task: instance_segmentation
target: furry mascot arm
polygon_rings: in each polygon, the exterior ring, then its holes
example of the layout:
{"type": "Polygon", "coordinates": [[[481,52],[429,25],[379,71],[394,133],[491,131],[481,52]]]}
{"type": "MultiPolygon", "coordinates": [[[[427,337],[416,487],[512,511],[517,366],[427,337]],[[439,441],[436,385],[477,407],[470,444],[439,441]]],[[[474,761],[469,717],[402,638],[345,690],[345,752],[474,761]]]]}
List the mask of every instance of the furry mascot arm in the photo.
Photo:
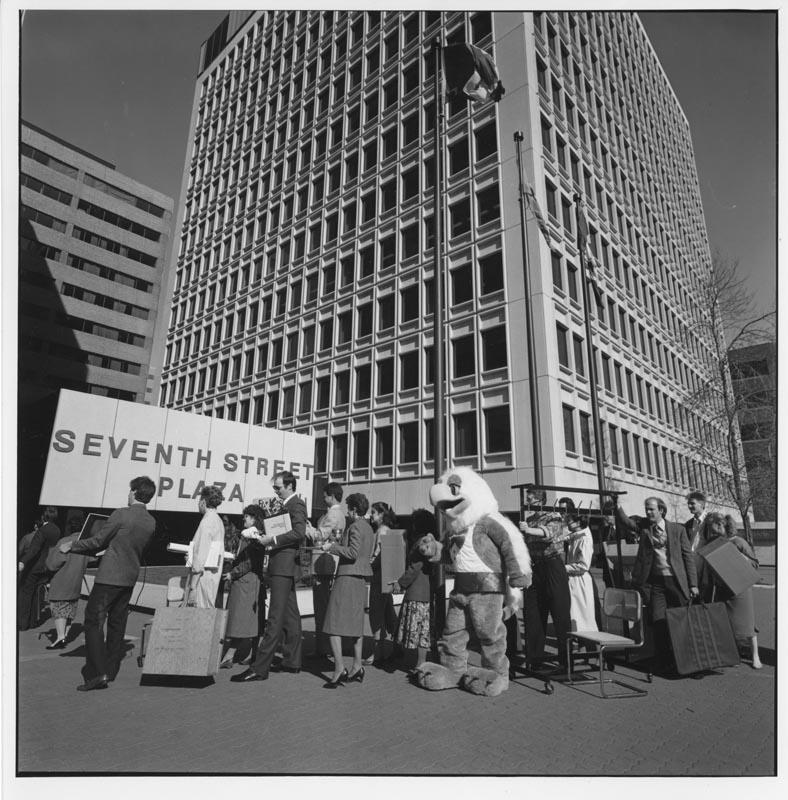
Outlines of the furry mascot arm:
{"type": "Polygon", "coordinates": [[[505,565],[509,584],[513,587],[528,587],[531,583],[532,570],[530,556],[521,535],[508,520],[498,513],[489,516],[486,525],[488,534],[499,550],[505,565]]]}

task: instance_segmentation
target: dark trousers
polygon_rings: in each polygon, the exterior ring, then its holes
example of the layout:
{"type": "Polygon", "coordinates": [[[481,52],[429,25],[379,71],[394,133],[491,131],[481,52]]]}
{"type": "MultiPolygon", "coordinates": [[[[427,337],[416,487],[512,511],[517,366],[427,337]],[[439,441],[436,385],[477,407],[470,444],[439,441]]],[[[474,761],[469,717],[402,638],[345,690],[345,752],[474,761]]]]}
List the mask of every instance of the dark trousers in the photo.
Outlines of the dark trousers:
{"type": "Polygon", "coordinates": [[[688,601],[682,592],[676,579],[671,576],[657,576],[651,575],[650,583],[649,611],[654,633],[655,665],[658,669],[670,669],[673,665],[673,656],[665,613],[667,608],[686,606],[688,601]]]}
{"type": "Polygon", "coordinates": [[[312,587],[313,601],[315,624],[315,634],[314,653],[326,654],[330,652],[328,638],[322,631],[328,603],[333,582],[333,576],[329,575],[314,575],[312,587]]]}
{"type": "Polygon", "coordinates": [[[566,637],[571,628],[570,606],[571,602],[568,580],[563,559],[558,557],[535,561],[533,565],[533,580],[525,595],[523,616],[524,617],[526,644],[526,657],[528,661],[545,657],[545,641],[548,613],[552,619],[557,640],[559,662],[563,663],[566,659],[566,637]]]}
{"type": "Polygon", "coordinates": [[[36,593],[40,587],[46,584],[48,576],[47,572],[29,572],[23,575],[19,586],[17,606],[17,629],[24,632],[38,623],[37,611],[34,607],[34,601],[36,593]]]}
{"type": "Polygon", "coordinates": [[[268,675],[280,638],[283,637],[282,660],[283,666],[300,669],[302,661],[302,641],[301,620],[296,598],[295,579],[291,576],[270,576],[270,598],[267,623],[264,635],[258,649],[257,657],[250,668],[257,674],[268,675]]]}
{"type": "Polygon", "coordinates": [[[125,632],[128,614],[128,609],[133,587],[128,587],[94,583],[85,609],[84,632],[87,655],[84,673],[86,681],[103,674],[112,679],[117,675],[123,655],[125,632]],[[105,621],[107,628],[105,642],[104,631],[105,621]]]}

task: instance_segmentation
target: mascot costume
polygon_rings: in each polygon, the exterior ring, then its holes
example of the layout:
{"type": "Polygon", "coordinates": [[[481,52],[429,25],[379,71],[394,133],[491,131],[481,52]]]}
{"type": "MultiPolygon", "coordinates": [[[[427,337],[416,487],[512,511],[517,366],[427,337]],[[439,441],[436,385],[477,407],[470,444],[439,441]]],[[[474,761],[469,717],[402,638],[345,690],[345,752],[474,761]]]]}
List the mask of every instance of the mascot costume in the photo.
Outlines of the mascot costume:
{"type": "Polygon", "coordinates": [[[459,687],[478,695],[496,696],[509,687],[509,664],[506,654],[506,629],[503,621],[506,604],[508,613],[512,613],[520,591],[509,592],[506,587],[527,587],[531,581],[531,564],[529,554],[521,532],[498,511],[498,505],[488,484],[470,468],[460,467],[446,471],[430,491],[430,501],[443,514],[445,523],[445,544],[428,534],[417,543],[420,552],[432,561],[454,564],[454,588],[450,596],[444,631],[439,643],[440,664],[426,663],[415,672],[413,680],[418,685],[431,691],[459,687]],[[469,666],[467,645],[472,632],[481,643],[481,667],[469,666]]]}

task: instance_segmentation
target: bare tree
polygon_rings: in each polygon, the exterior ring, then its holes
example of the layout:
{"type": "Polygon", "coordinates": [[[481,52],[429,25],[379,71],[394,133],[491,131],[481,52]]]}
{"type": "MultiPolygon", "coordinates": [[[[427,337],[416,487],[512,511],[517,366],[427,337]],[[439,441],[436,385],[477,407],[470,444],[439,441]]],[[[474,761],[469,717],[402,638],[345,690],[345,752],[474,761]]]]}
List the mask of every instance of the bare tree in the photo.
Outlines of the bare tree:
{"type": "MultiPolygon", "coordinates": [[[[704,377],[695,383],[684,399],[688,417],[689,428],[694,434],[684,450],[688,458],[720,476],[727,495],[742,517],[747,539],[751,542],[750,514],[755,498],[755,484],[748,479],[740,430],[740,416],[751,400],[745,394],[734,391],[732,375],[732,353],[742,348],[775,340],[775,310],[764,312],[757,308],[747,278],[740,274],[738,261],[729,259],[715,251],[712,261],[712,268],[696,287],[696,312],[683,330],[687,349],[699,355],[699,363],[709,364],[704,377]]],[[[692,488],[710,488],[701,485],[692,488]]]]}

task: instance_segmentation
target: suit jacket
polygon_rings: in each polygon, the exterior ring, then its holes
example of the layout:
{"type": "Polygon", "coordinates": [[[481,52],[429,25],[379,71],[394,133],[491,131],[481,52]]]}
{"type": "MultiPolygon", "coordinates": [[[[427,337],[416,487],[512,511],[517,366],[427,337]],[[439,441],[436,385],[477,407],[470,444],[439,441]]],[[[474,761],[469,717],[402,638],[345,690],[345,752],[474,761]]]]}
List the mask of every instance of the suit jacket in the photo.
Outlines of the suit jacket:
{"type": "Polygon", "coordinates": [[[292,495],[287,500],[283,508],[290,516],[292,529],[284,534],[277,535],[275,544],[270,547],[269,552],[268,573],[273,576],[299,577],[301,573],[298,558],[299,547],[304,544],[306,537],[307,511],[304,501],[298,495],[292,495]]]}
{"type": "MultiPolygon", "coordinates": [[[[705,541],[702,537],[702,533],[704,529],[704,520],[701,520],[700,526],[698,532],[698,542],[694,551],[693,549],[693,556],[695,563],[696,571],[700,580],[700,573],[704,565],[704,562],[698,551],[704,546],[705,541]]],[[[684,524],[684,526],[691,549],[692,548],[693,534],[693,527],[694,517],[690,517],[684,524]]]]}
{"type": "Polygon", "coordinates": [[[336,575],[371,576],[373,572],[370,562],[375,542],[375,536],[367,520],[363,518],[356,518],[343,534],[341,543],[333,543],[327,552],[340,557],[336,575]]]}
{"type": "Polygon", "coordinates": [[[52,521],[48,521],[35,532],[26,551],[19,559],[31,573],[43,573],[48,572],[45,565],[46,560],[49,550],[57,544],[61,537],[60,529],[52,521]]]}
{"type": "Polygon", "coordinates": [[[148,512],[144,505],[136,503],[113,512],[94,537],[73,543],[71,553],[90,555],[106,549],[94,582],[115,586],[133,587],[138,577],[143,552],[155,532],[155,520],[148,512]]]}
{"type": "MultiPolygon", "coordinates": [[[[690,595],[689,588],[698,586],[695,562],[685,527],[681,524],[664,521],[667,537],[666,551],[668,564],[684,596],[689,599],[690,595]]],[[[635,516],[630,519],[619,505],[616,510],[617,519],[626,529],[639,532],[640,537],[638,550],[632,572],[632,585],[644,589],[646,595],[650,594],[650,582],[654,556],[654,549],[651,531],[651,524],[647,518],[635,516]]]]}

